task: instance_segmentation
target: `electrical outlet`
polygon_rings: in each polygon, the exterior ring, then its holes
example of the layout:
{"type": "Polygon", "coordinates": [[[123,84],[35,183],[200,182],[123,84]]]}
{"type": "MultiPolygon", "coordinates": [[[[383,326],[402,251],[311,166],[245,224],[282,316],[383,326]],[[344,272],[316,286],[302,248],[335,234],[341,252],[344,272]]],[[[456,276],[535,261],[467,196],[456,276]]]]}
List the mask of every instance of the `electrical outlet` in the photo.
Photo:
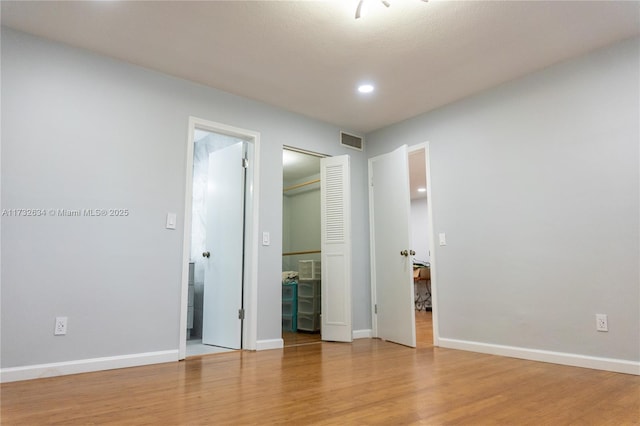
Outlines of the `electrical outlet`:
{"type": "Polygon", "coordinates": [[[608,330],[608,324],[607,315],[605,314],[596,314],[596,330],[599,331],[607,332],[608,330]]]}
{"type": "Polygon", "coordinates": [[[55,321],[54,334],[55,335],[66,335],[67,331],[67,324],[68,318],[66,317],[56,317],[55,321]]]}

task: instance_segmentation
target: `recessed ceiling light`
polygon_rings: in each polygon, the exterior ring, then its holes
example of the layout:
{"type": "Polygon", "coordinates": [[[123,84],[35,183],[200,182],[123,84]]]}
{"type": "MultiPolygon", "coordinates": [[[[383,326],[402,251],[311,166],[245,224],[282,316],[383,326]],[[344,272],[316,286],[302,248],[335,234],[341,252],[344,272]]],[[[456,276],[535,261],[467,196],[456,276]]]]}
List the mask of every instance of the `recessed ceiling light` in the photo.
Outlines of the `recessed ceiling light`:
{"type": "Polygon", "coordinates": [[[421,187],[416,190],[419,192],[426,192],[426,188],[422,187],[421,187]]]}
{"type": "Polygon", "coordinates": [[[370,84],[363,84],[358,87],[358,91],[361,93],[370,93],[374,91],[374,86],[370,84]]]}

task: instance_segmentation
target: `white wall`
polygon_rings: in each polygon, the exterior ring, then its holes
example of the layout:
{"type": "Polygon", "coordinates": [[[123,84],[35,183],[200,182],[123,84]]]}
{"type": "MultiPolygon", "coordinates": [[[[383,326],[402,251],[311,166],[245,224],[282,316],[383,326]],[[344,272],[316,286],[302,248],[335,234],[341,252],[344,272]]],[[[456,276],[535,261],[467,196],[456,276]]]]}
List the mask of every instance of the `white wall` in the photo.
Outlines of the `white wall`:
{"type": "Polygon", "coordinates": [[[410,213],[411,227],[412,249],[416,252],[415,259],[421,261],[428,262],[430,261],[429,246],[430,237],[428,231],[428,205],[427,198],[417,198],[411,200],[411,209],[410,213]]]}
{"type": "MultiPolygon", "coordinates": [[[[282,227],[283,233],[283,240],[282,244],[283,248],[283,253],[289,252],[291,251],[290,222],[290,214],[291,210],[290,205],[290,197],[283,196],[283,200],[282,219],[283,223],[282,227]]],[[[282,256],[282,271],[289,271],[293,270],[293,262],[291,262],[290,256],[282,256]]]]}
{"type": "Polygon", "coordinates": [[[629,361],[640,362],[639,190],[640,44],[637,38],[558,65],[449,106],[367,135],[368,157],[376,156],[402,144],[430,143],[432,199],[435,233],[446,232],[448,246],[436,247],[439,332],[442,338],[629,361]],[[609,314],[609,333],[595,331],[595,313],[609,314]]]}
{"type": "MultiPolygon", "coordinates": [[[[83,51],[3,28],[2,33],[2,209],[30,208],[35,209],[129,208],[128,217],[2,217],[2,285],[1,364],[4,368],[170,350],[178,349],[186,152],[189,115],[261,133],[259,230],[271,232],[271,246],[259,246],[258,340],[280,339],[281,332],[282,144],[333,155],[350,154],[352,161],[353,224],[354,254],[353,300],[369,301],[368,230],[366,222],[366,160],[362,153],[339,146],[339,128],[250,100],[83,51]],[[53,337],[54,316],[69,316],[68,335],[53,337]],[[178,213],[178,230],[164,230],[167,211],[178,213]]],[[[354,329],[370,328],[369,303],[354,306],[354,329]]]]}
{"type": "MultiPolygon", "coordinates": [[[[291,195],[285,195],[285,200],[284,207],[286,210],[283,214],[284,238],[289,238],[289,246],[285,251],[293,252],[300,251],[320,250],[321,244],[321,217],[320,190],[318,184],[316,188],[295,193],[291,195]]],[[[288,260],[287,270],[298,271],[298,260],[320,260],[320,254],[306,254],[300,255],[285,256],[283,262],[288,260]]]]}

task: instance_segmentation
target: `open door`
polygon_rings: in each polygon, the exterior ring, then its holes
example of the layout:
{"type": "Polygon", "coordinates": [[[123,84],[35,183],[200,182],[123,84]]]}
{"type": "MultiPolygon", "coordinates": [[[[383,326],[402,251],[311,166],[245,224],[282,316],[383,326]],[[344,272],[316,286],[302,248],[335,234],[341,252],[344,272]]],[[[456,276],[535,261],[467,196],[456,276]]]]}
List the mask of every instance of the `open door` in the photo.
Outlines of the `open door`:
{"type": "Polygon", "coordinates": [[[408,168],[408,147],[404,145],[390,153],[369,159],[369,184],[372,279],[374,310],[373,318],[375,337],[412,347],[416,346],[413,273],[410,225],[410,186],[408,168]]]}
{"type": "Polygon", "coordinates": [[[206,209],[206,250],[203,254],[205,260],[203,306],[203,321],[202,340],[203,344],[219,346],[234,349],[241,349],[242,335],[242,322],[240,312],[242,308],[244,237],[244,188],[245,170],[243,166],[243,141],[215,151],[209,154],[209,167],[206,209]]]}
{"type": "Polygon", "coordinates": [[[321,295],[321,332],[322,340],[348,342],[352,342],[351,267],[351,223],[350,194],[350,178],[349,155],[321,158],[321,274],[322,278],[321,295]]]}

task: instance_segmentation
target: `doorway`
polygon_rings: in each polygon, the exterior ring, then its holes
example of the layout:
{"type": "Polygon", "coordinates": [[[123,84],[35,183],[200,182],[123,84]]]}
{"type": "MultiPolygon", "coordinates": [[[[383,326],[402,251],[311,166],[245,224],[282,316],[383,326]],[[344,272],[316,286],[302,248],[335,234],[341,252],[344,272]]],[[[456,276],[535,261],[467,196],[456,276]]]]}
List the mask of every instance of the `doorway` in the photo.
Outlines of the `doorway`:
{"type": "MultiPolygon", "coordinates": [[[[307,174],[307,178],[299,177],[302,181],[283,187],[292,191],[310,187],[319,183],[319,209],[315,207],[308,210],[308,215],[302,218],[302,232],[309,245],[295,251],[288,251],[286,257],[302,255],[308,257],[297,261],[298,271],[287,271],[283,274],[281,307],[284,313],[282,319],[291,331],[320,332],[320,339],[324,341],[345,342],[352,342],[353,334],[351,292],[352,284],[351,200],[350,183],[350,158],[347,154],[332,157],[285,147],[289,151],[319,157],[319,179],[307,174]],[[313,231],[315,240],[309,240],[309,225],[319,223],[319,240],[317,230],[313,231]],[[319,255],[319,260],[307,258],[312,255],[319,255]],[[313,216],[320,219],[309,220],[313,216]]],[[[291,220],[291,215],[283,215],[285,229],[291,220]]],[[[290,258],[283,269],[293,269],[292,263],[290,258]]],[[[301,210],[305,211],[309,206],[304,202],[301,210]]],[[[289,240],[289,250],[291,250],[291,238],[289,240]]],[[[317,207],[317,197],[314,202],[317,207]]]]}
{"type": "Polygon", "coordinates": [[[282,337],[285,347],[313,344],[321,342],[320,327],[321,301],[321,197],[320,164],[322,155],[308,152],[289,147],[283,147],[283,214],[282,301],[282,337]]]}
{"type": "Polygon", "coordinates": [[[430,242],[432,238],[429,228],[430,219],[429,206],[430,202],[427,191],[427,155],[425,146],[421,145],[409,148],[408,155],[410,198],[411,246],[415,253],[413,257],[413,269],[415,300],[416,343],[418,347],[433,346],[433,341],[432,311],[433,303],[431,288],[431,271],[430,242]]]}
{"type": "Polygon", "coordinates": [[[424,340],[426,334],[433,341],[428,344],[437,344],[436,297],[434,278],[433,234],[429,171],[428,142],[409,148],[402,146],[388,154],[384,154],[369,160],[372,269],[372,303],[374,336],[415,348],[417,336],[424,340]],[[425,323],[432,333],[416,332],[417,319],[423,330],[425,323]]]}
{"type": "Polygon", "coordinates": [[[257,178],[259,134],[253,132],[191,117],[189,123],[186,189],[180,336],[180,359],[190,356],[240,349],[256,349],[256,326],[255,322],[257,269],[257,178]]]}

